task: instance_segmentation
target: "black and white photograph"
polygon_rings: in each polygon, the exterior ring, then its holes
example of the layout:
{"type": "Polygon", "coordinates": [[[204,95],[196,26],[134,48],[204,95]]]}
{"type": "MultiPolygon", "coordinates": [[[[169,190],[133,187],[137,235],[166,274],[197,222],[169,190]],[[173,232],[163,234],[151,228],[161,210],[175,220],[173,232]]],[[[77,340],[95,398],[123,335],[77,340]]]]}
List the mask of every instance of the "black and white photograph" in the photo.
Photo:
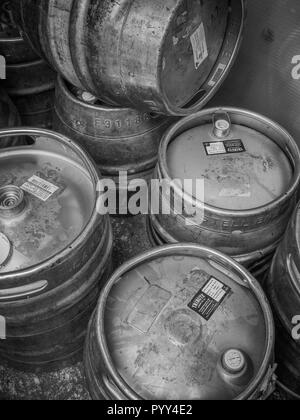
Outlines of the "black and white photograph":
{"type": "Polygon", "coordinates": [[[300,401],[300,0],[0,0],[0,401],[100,401],[99,414],[104,417],[123,416],[131,418],[200,416],[199,401],[300,401]]]}

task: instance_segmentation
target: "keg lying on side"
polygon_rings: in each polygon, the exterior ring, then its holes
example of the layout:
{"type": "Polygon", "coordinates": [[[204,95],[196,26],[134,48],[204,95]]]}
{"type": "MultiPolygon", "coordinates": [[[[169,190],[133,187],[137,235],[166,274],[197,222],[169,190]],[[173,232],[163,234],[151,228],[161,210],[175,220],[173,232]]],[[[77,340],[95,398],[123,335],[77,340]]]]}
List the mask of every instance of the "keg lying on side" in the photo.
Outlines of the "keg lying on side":
{"type": "MultiPolygon", "coordinates": [[[[0,88],[0,129],[5,128],[12,127],[16,127],[20,125],[20,117],[16,108],[4,90],[0,88]]],[[[24,143],[24,139],[16,137],[9,137],[7,138],[2,138],[0,145],[0,149],[10,146],[20,145],[24,143]]]]}
{"type": "Polygon", "coordinates": [[[156,175],[159,180],[176,181],[171,190],[171,200],[167,189],[161,188],[160,201],[169,203],[170,213],[160,211],[150,216],[150,237],[157,243],[195,242],[221,251],[233,257],[257,275],[264,273],[270,263],[275,250],[283,236],[296,202],[296,195],[300,177],[300,153],[294,140],[285,130],[273,122],[259,115],[244,110],[229,108],[215,108],[206,110],[182,120],[166,132],[161,144],[156,175]],[[195,182],[200,179],[205,185],[195,191],[195,182]],[[193,180],[193,186],[185,184],[185,180],[193,180]],[[180,207],[172,205],[176,200],[180,203],[180,207]],[[185,187],[184,194],[179,182],[185,187]]]}
{"type": "Polygon", "coordinates": [[[300,98],[300,54],[299,50],[300,38],[300,30],[299,26],[300,16],[300,3],[296,0],[250,0],[247,4],[247,17],[243,42],[237,59],[228,78],[216,96],[212,101],[210,106],[227,105],[246,108],[261,113],[283,125],[291,134],[300,146],[300,122],[299,118],[300,98]]]}
{"type": "Polygon", "coordinates": [[[85,352],[85,367],[88,385],[93,399],[199,400],[265,399],[273,391],[274,381],[274,328],[271,310],[260,286],[248,272],[234,261],[218,252],[196,245],[183,245],[179,244],[155,249],[135,258],[118,269],[110,279],[101,294],[97,309],[90,323],[85,352]]]}
{"type": "Polygon", "coordinates": [[[0,307],[1,325],[5,324],[5,332],[1,328],[0,358],[9,362],[12,366],[27,370],[34,370],[38,368],[53,368],[81,353],[83,346],[89,319],[96,305],[101,287],[110,273],[111,265],[112,233],[108,217],[102,216],[96,211],[98,174],[95,167],[86,154],[72,141],[61,135],[49,131],[36,129],[0,130],[0,138],[20,135],[34,138],[34,145],[2,150],[0,154],[0,307]]]}
{"type": "Polygon", "coordinates": [[[266,286],[266,290],[270,300],[275,318],[277,331],[276,342],[276,360],[278,363],[278,373],[279,379],[290,392],[297,394],[300,400],[300,292],[300,206],[298,205],[284,239],[274,259],[270,275],[266,286]]]}
{"type": "Polygon", "coordinates": [[[74,85],[91,92],[106,103],[115,104],[170,115],[185,115],[200,109],[215,93],[227,75],[239,48],[245,12],[243,0],[161,0],[153,2],[146,0],[118,0],[99,2],[67,0],[62,1],[52,0],[13,0],[17,21],[37,49],[64,78],[74,85]]]}
{"type": "Polygon", "coordinates": [[[133,109],[121,108],[105,105],[90,94],[72,86],[59,77],[56,87],[54,129],[66,135],[75,140],[85,148],[94,159],[102,175],[113,179],[118,182],[119,172],[127,172],[129,181],[135,178],[150,179],[157,163],[159,143],[164,133],[171,122],[170,118],[138,111],[133,109]]]}

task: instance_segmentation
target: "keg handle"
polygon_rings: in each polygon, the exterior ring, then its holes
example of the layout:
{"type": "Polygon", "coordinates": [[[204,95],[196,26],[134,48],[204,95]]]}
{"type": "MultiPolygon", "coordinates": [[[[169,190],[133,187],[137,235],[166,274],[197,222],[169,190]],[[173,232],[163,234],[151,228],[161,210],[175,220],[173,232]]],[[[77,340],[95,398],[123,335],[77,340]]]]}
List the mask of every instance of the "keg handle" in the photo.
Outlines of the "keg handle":
{"type": "Polygon", "coordinates": [[[5,289],[0,289],[0,302],[3,301],[8,301],[13,299],[17,299],[26,298],[30,297],[45,290],[48,286],[48,281],[46,280],[42,280],[36,282],[29,285],[13,288],[5,289]]]}
{"type": "MultiPolygon", "coordinates": [[[[6,138],[18,136],[27,136],[33,139],[36,146],[37,142],[37,139],[44,141],[45,140],[53,140],[57,141],[64,151],[67,145],[76,155],[76,161],[91,173],[93,173],[94,183],[95,181],[96,186],[99,180],[99,176],[96,170],[94,165],[91,163],[89,155],[76,143],[74,141],[67,137],[54,131],[44,129],[25,127],[18,127],[20,128],[6,129],[0,129],[0,142],[2,138],[6,138]]],[[[23,147],[32,147],[32,145],[22,146],[23,147]]]]}

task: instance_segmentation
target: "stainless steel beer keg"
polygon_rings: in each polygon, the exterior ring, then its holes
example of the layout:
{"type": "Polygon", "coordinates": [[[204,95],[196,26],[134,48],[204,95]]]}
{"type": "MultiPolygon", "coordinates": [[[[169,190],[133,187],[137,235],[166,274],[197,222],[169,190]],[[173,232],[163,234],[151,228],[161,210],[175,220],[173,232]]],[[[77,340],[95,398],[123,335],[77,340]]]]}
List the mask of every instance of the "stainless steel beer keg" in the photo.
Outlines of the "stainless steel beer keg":
{"type": "Polygon", "coordinates": [[[264,399],[274,390],[274,366],[273,362],[274,340],[274,328],[271,310],[260,286],[248,272],[233,260],[215,251],[197,245],[179,244],[155,249],[133,259],[119,268],[109,280],[101,294],[97,309],[90,323],[85,352],[85,367],[88,385],[93,399],[124,400],[231,400],[264,399]]]}
{"type": "Polygon", "coordinates": [[[300,399],[300,293],[300,206],[298,205],[282,243],[274,259],[270,275],[266,285],[266,291],[271,303],[276,323],[276,360],[278,363],[278,376],[280,381],[289,394],[300,399]]]}
{"type": "Polygon", "coordinates": [[[217,249],[233,257],[253,271],[264,267],[265,263],[270,260],[284,233],[296,202],[296,195],[300,177],[300,152],[294,140],[282,127],[262,116],[245,110],[230,108],[216,108],[206,110],[182,120],[166,132],[161,144],[156,174],[157,180],[170,182],[177,179],[171,190],[171,200],[168,190],[161,189],[159,201],[170,203],[170,212],[165,214],[161,211],[152,214],[150,218],[152,237],[158,243],[194,242],[217,249]],[[202,180],[203,184],[202,190],[195,192],[194,185],[196,180],[202,180]],[[185,180],[193,180],[192,186],[188,185],[184,190],[177,185],[185,186],[185,180]],[[172,199],[178,200],[181,206],[174,207],[172,199]]]}
{"type": "Polygon", "coordinates": [[[104,104],[92,95],[72,86],[59,77],[56,87],[54,129],[66,135],[75,140],[85,148],[94,159],[102,175],[117,180],[121,171],[128,173],[128,179],[137,178],[143,178],[150,179],[158,160],[158,151],[160,140],[173,119],[132,109],[109,106],[104,104]]]}
{"type": "Polygon", "coordinates": [[[97,202],[99,195],[97,191],[98,177],[96,169],[84,151],[71,140],[61,135],[46,130],[32,129],[0,130],[0,140],[12,136],[29,136],[34,140],[32,145],[1,150],[0,156],[0,315],[5,324],[4,339],[0,340],[0,357],[16,367],[31,370],[38,368],[53,368],[81,353],[89,319],[96,305],[102,285],[106,280],[111,268],[112,233],[108,217],[97,214],[97,202]]]}
{"type": "Polygon", "coordinates": [[[106,103],[171,115],[186,115],[200,109],[216,92],[227,75],[236,56],[239,48],[243,27],[245,12],[243,0],[162,0],[152,2],[145,0],[109,0],[98,2],[73,0],[51,1],[14,0],[16,19],[35,47],[64,78],[74,85],[91,92],[106,103]]]}

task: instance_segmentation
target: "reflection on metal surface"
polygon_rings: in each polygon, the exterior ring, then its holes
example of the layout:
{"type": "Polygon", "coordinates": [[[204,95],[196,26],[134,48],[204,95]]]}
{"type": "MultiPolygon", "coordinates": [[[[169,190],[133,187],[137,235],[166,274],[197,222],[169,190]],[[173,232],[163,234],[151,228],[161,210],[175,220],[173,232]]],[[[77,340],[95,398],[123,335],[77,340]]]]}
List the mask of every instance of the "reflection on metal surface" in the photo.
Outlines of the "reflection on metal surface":
{"type": "Polygon", "coordinates": [[[1,247],[0,260],[0,313],[5,321],[5,338],[0,344],[0,356],[13,366],[27,370],[55,368],[81,353],[88,321],[95,307],[102,282],[106,280],[111,268],[112,233],[108,217],[99,215],[96,211],[98,175],[95,167],[83,150],[69,139],[54,132],[37,129],[12,129],[0,131],[0,139],[21,136],[31,137],[33,141],[31,145],[2,149],[0,155],[0,243],[1,247]]]}
{"type": "MultiPolygon", "coordinates": [[[[196,215],[187,215],[179,213],[173,207],[170,215],[154,214],[150,216],[150,234],[156,243],[194,242],[217,249],[230,255],[255,272],[260,272],[265,269],[284,233],[297,199],[297,190],[300,178],[300,152],[293,138],[277,124],[258,114],[235,108],[213,108],[201,112],[180,121],[168,130],[164,136],[160,147],[159,160],[155,175],[160,180],[183,179],[204,179],[204,204],[201,197],[197,197],[193,189],[189,190],[185,202],[200,208],[204,207],[204,220],[199,221],[196,215]],[[216,124],[226,132],[219,131],[220,138],[216,138],[214,128],[216,124]]],[[[171,195],[177,196],[181,193],[174,188],[171,195]]],[[[171,199],[161,193],[161,199],[166,201],[171,199]]]]}
{"type": "Polygon", "coordinates": [[[273,362],[274,333],[271,312],[261,289],[254,279],[234,261],[215,251],[195,245],[175,245],[150,251],[126,263],[112,276],[101,294],[97,311],[90,325],[85,356],[85,361],[89,387],[94,399],[146,399],[150,400],[239,399],[264,398],[269,390],[264,388],[265,383],[270,385],[273,379],[268,374],[273,362]],[[211,265],[211,260],[223,267],[222,272],[211,265]],[[194,301],[194,309],[189,305],[194,301]]]}
{"type": "Polygon", "coordinates": [[[51,0],[46,3],[42,1],[27,1],[13,0],[17,20],[36,48],[61,75],[72,84],[94,94],[104,102],[169,115],[186,115],[200,109],[216,92],[226,77],[237,54],[242,34],[245,14],[244,2],[240,0],[169,0],[152,2],[150,8],[148,1],[107,0],[93,4],[89,2],[51,0]]]}

